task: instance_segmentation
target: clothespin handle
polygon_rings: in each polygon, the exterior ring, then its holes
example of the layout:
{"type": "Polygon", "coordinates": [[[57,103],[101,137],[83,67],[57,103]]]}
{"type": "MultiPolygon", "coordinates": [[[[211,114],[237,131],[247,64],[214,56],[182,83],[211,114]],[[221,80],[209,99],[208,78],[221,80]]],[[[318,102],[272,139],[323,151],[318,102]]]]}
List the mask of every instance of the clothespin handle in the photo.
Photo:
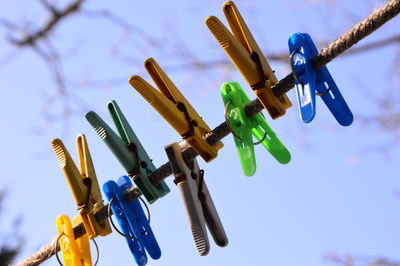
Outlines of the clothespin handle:
{"type": "Polygon", "coordinates": [[[147,262],[147,258],[143,244],[141,242],[141,231],[135,219],[135,215],[132,210],[128,206],[123,196],[122,192],[115,181],[110,180],[103,184],[103,190],[107,198],[111,204],[111,208],[113,212],[114,216],[117,220],[119,224],[124,235],[129,236],[125,238],[131,252],[135,260],[138,265],[145,265],[147,262]]]}
{"type": "Polygon", "coordinates": [[[211,130],[196,111],[172,82],[170,79],[153,58],[148,58],[145,62],[145,68],[157,86],[159,90],[156,89],[139,76],[135,75],[129,78],[129,82],[142,96],[145,100],[157,110],[160,114],[193,148],[207,163],[217,157],[217,151],[224,146],[221,141],[213,146],[206,141],[205,137],[211,130]]]}
{"type": "Polygon", "coordinates": [[[270,153],[278,162],[285,164],[291,160],[291,155],[261,114],[257,114],[255,117],[249,118],[245,113],[244,106],[250,102],[250,100],[237,82],[226,82],[221,88],[221,95],[227,112],[228,124],[233,134],[234,140],[242,166],[243,171],[246,176],[253,176],[256,170],[256,164],[252,136],[254,136],[270,153]]]}
{"type": "Polygon", "coordinates": [[[102,118],[92,111],[88,112],[85,116],[88,121],[128,173],[132,178],[148,202],[152,204],[158,199],[166,195],[170,191],[165,182],[162,182],[156,186],[152,184],[147,175],[156,170],[156,169],[150,158],[139,140],[115,101],[110,101],[108,104],[108,108],[120,136],[119,136],[106,124],[102,118]]]}
{"type": "Polygon", "coordinates": [[[275,119],[285,114],[287,108],[291,107],[292,105],[289,99],[286,95],[279,97],[275,96],[271,89],[273,85],[277,84],[278,80],[275,75],[268,62],[251,33],[239,11],[232,1],[226,1],[223,6],[223,10],[233,34],[227,29],[219,19],[213,16],[207,17],[205,22],[207,26],[233,63],[251,87],[261,103],[269,113],[273,119],[275,119]]]}
{"type": "Polygon", "coordinates": [[[175,176],[175,181],[174,181],[179,189],[189,222],[189,224],[198,253],[202,256],[204,256],[208,254],[210,246],[206,229],[204,215],[201,204],[198,197],[198,190],[196,182],[192,177],[190,170],[184,162],[178,143],[173,143],[165,147],[171,168],[175,176]]]}
{"type": "Polygon", "coordinates": [[[179,189],[181,196],[189,221],[189,223],[198,253],[203,256],[208,254],[210,246],[205,225],[208,227],[217,245],[223,247],[228,244],[228,239],[204,179],[204,171],[200,169],[196,159],[193,159],[189,167],[184,160],[182,154],[183,147],[176,143],[172,143],[164,147],[165,148],[171,168],[175,176],[175,183],[179,189]]]}
{"type": "MultiPolygon", "coordinates": [[[[87,234],[83,235],[77,239],[76,239],[73,231],[73,227],[70,220],[68,216],[64,215],[61,215],[56,218],[56,222],[57,232],[59,236],[58,241],[64,262],[64,266],[92,266],[91,256],[90,251],[89,239],[87,234]]],[[[81,217],[77,215],[73,220],[73,224],[76,225],[82,222],[81,217]]]]}
{"type": "Polygon", "coordinates": [[[98,183],[93,164],[85,136],[82,134],[77,136],[77,144],[79,160],[81,171],[78,170],[71,156],[63,143],[60,139],[53,139],[51,142],[56,155],[57,159],[67,181],[83,221],[85,229],[89,236],[89,238],[93,238],[99,235],[104,236],[112,232],[108,221],[98,222],[95,218],[94,214],[104,206],[98,183]]]}
{"type": "Polygon", "coordinates": [[[289,41],[289,51],[291,55],[291,64],[296,86],[296,92],[298,100],[301,118],[306,123],[311,122],[315,116],[316,110],[315,97],[316,95],[320,96],[332,114],[341,126],[347,126],[353,123],[353,115],[350,109],[326,66],[323,66],[320,70],[315,69],[312,65],[311,59],[317,55],[318,51],[314,43],[309,35],[305,33],[295,33],[290,36],[289,41]]]}
{"type": "MultiPolygon", "coordinates": [[[[135,200],[127,204],[131,209],[133,213],[135,213],[138,225],[141,230],[141,236],[142,242],[147,252],[149,253],[150,257],[156,260],[161,257],[161,251],[149,222],[144,212],[139,200],[135,200]]],[[[118,185],[121,191],[125,191],[132,187],[131,179],[127,176],[121,176],[118,180],[118,185]]]]}

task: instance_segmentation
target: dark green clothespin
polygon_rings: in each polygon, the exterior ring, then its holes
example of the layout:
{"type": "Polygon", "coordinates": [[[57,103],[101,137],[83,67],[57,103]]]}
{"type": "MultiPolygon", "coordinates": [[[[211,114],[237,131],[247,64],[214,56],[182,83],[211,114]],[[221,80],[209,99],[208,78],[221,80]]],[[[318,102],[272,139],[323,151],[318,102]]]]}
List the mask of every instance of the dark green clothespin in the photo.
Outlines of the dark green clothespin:
{"type": "Polygon", "coordinates": [[[132,177],[135,183],[145,197],[148,202],[153,203],[159,198],[167,194],[170,190],[165,182],[161,182],[158,186],[154,186],[148,178],[147,175],[157,170],[129,124],[115,101],[110,101],[108,104],[108,108],[112,118],[120,136],[119,136],[93,111],[88,112],[85,116],[88,121],[100,137],[114,154],[130,176],[132,177]]]}
{"type": "Polygon", "coordinates": [[[254,150],[253,136],[259,141],[257,144],[261,143],[279,163],[286,164],[291,160],[291,156],[289,152],[276,135],[274,131],[270,127],[260,112],[255,117],[249,118],[246,114],[244,108],[247,103],[250,103],[250,100],[237,82],[226,82],[221,88],[221,94],[225,107],[226,122],[234,137],[234,141],[237,148],[243,171],[246,176],[252,176],[256,171],[256,164],[254,150]]]}

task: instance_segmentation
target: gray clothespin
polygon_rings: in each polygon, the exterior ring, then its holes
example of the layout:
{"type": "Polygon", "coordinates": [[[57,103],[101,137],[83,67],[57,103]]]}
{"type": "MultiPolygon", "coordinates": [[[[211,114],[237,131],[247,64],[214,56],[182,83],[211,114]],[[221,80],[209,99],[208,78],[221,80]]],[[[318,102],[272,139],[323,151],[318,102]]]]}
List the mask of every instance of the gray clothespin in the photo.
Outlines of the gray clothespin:
{"type": "MultiPolygon", "coordinates": [[[[228,240],[218,214],[203,177],[204,171],[200,169],[196,159],[193,159],[189,165],[186,164],[182,156],[182,147],[177,143],[173,143],[165,146],[165,148],[171,168],[175,176],[174,182],[179,188],[183,203],[189,219],[190,226],[198,253],[203,256],[208,254],[210,246],[206,229],[206,224],[214,240],[217,245],[223,247],[228,244],[228,240]]],[[[184,141],[182,145],[186,145],[184,141]]]]}

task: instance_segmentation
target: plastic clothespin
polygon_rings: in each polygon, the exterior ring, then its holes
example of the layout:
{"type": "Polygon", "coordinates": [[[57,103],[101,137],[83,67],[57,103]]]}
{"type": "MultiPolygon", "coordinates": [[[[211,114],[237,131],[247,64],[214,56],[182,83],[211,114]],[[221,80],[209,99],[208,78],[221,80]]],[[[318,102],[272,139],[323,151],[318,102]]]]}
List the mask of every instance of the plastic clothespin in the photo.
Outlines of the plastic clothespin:
{"type": "Polygon", "coordinates": [[[233,63],[240,72],[252,89],[261,103],[267,110],[273,119],[278,118],[286,113],[286,109],[292,106],[292,104],[287,96],[276,97],[271,89],[272,86],[278,83],[278,81],[266,58],[263,54],[257,43],[252,35],[243,18],[235,5],[232,1],[228,1],[223,4],[223,11],[227,21],[232,31],[232,34],[216,16],[210,16],[206,18],[205,22],[207,26],[233,63]]]}
{"type": "Polygon", "coordinates": [[[159,198],[167,194],[170,190],[165,182],[161,182],[158,186],[154,186],[148,178],[147,175],[157,170],[134,132],[115,101],[110,101],[108,104],[108,108],[112,118],[120,136],[119,136],[93,111],[88,112],[85,116],[88,121],[100,137],[109,148],[132,178],[149,203],[154,203],[159,198]]]}
{"type": "Polygon", "coordinates": [[[353,115],[326,66],[325,66],[318,70],[314,69],[311,63],[311,59],[319,53],[310,36],[305,33],[295,33],[289,37],[289,48],[291,60],[292,71],[295,78],[296,90],[301,119],[307,124],[313,120],[316,111],[315,96],[320,96],[327,106],[328,108],[340,125],[345,126],[349,126],[353,121],[353,115]]]}
{"type": "Polygon", "coordinates": [[[236,145],[243,170],[246,176],[252,176],[256,171],[256,163],[254,151],[253,135],[266,148],[277,161],[283,164],[290,162],[291,156],[289,152],[276,135],[274,131],[270,127],[260,112],[255,116],[251,118],[247,117],[244,109],[246,104],[250,102],[250,100],[237,82],[226,82],[221,88],[221,94],[226,110],[227,119],[234,138],[235,145],[236,145]]]}
{"type": "Polygon", "coordinates": [[[118,184],[114,181],[111,180],[106,182],[103,186],[103,190],[107,198],[111,204],[112,211],[121,227],[121,232],[131,238],[126,238],[129,247],[138,265],[145,265],[147,262],[146,249],[152,259],[159,259],[161,255],[161,251],[148,221],[145,215],[138,199],[137,199],[127,204],[122,193],[132,186],[129,176],[121,176],[118,180],[118,184]]]}
{"type": "Polygon", "coordinates": [[[224,146],[220,141],[214,147],[206,142],[205,137],[211,130],[199,115],[156,62],[152,57],[145,60],[144,66],[159,89],[156,89],[139,76],[134,76],[130,77],[129,82],[159,113],[193,148],[207,163],[217,157],[217,151],[224,146]]]}
{"type": "Polygon", "coordinates": [[[85,229],[89,236],[89,238],[93,238],[99,235],[104,236],[111,233],[109,221],[99,222],[95,219],[95,213],[101,209],[104,206],[98,182],[91,157],[88,147],[85,135],[81,134],[76,138],[80,170],[80,172],[77,168],[63,142],[59,139],[53,139],[51,142],[57,158],[78,207],[85,229]]]}
{"type": "Polygon", "coordinates": [[[73,225],[72,224],[68,216],[64,215],[61,215],[56,218],[56,222],[57,234],[60,236],[58,240],[64,263],[64,266],[92,266],[89,239],[87,233],[77,239],[76,240],[72,227],[82,222],[80,215],[76,216],[73,220],[73,225]]]}
{"type": "Polygon", "coordinates": [[[181,154],[182,147],[180,147],[178,143],[173,143],[165,147],[169,162],[175,177],[174,183],[178,186],[184,206],[189,219],[189,223],[198,253],[203,256],[208,254],[210,247],[206,228],[206,224],[214,240],[217,245],[223,247],[228,244],[228,240],[214,204],[203,177],[204,173],[199,167],[196,158],[188,166],[185,162],[181,154]]]}

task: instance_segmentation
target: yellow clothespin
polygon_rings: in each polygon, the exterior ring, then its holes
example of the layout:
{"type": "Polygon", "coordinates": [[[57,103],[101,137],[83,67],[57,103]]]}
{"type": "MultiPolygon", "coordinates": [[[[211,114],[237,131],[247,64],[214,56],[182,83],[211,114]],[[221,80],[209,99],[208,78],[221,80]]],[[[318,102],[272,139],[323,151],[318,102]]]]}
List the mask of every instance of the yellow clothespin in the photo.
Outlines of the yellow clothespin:
{"type": "Polygon", "coordinates": [[[72,224],[68,216],[64,215],[61,215],[56,218],[56,222],[57,232],[59,237],[58,241],[64,262],[64,266],[92,266],[89,239],[87,234],[85,234],[77,239],[76,240],[73,230],[73,226],[75,226],[82,222],[81,216],[78,215],[74,217],[72,224]]]}
{"type": "Polygon", "coordinates": [[[81,134],[77,138],[77,143],[78,157],[81,171],[78,170],[69,153],[60,139],[53,139],[51,142],[58,161],[67,180],[69,186],[79,210],[86,231],[91,239],[99,235],[104,236],[112,232],[107,218],[104,222],[100,223],[96,221],[94,214],[104,206],[99,186],[86,140],[85,135],[81,134]]]}
{"type": "Polygon", "coordinates": [[[213,147],[205,141],[205,135],[212,131],[199,115],[156,62],[153,58],[147,58],[144,63],[145,68],[155,83],[159,90],[156,89],[139,76],[134,76],[130,77],[129,82],[164,118],[194,149],[207,163],[217,157],[217,151],[224,146],[220,141],[213,147]]]}
{"type": "Polygon", "coordinates": [[[291,107],[292,105],[288,97],[284,95],[278,98],[273,94],[271,87],[279,82],[247,26],[245,22],[234,3],[231,1],[226,1],[223,6],[223,11],[231,29],[232,33],[228,30],[218,18],[214,16],[207,17],[205,21],[207,26],[231,60],[253,90],[261,103],[266,108],[273,119],[275,119],[285,114],[287,108],[291,107]]]}

